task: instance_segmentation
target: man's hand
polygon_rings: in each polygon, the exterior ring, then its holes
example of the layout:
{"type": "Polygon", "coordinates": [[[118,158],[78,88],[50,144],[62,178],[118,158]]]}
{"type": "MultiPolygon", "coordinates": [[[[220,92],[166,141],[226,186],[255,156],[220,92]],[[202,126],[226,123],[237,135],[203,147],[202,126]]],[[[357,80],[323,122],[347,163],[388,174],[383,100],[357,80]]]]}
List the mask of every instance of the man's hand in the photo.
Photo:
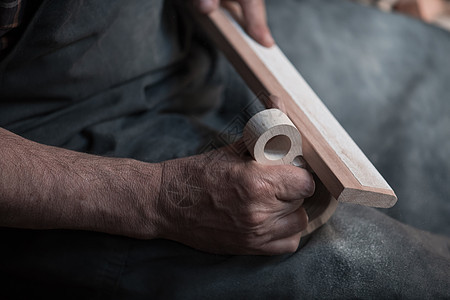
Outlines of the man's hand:
{"type": "Polygon", "coordinates": [[[303,169],[291,166],[266,166],[258,164],[248,156],[242,159],[231,151],[232,147],[227,147],[209,153],[165,162],[163,168],[163,173],[158,204],[158,214],[163,216],[161,237],[178,241],[204,251],[225,254],[259,254],[268,255],[294,252],[298,247],[300,239],[300,232],[306,228],[308,219],[305,211],[302,207],[303,199],[312,196],[314,189],[314,182],[310,173],[303,169]]]}
{"type": "MultiPolygon", "coordinates": [[[[274,41],[267,25],[265,5],[263,0],[237,0],[233,1],[227,0],[225,2],[237,2],[241,6],[243,17],[243,26],[247,33],[256,41],[262,45],[268,47],[273,46],[274,41]]],[[[193,0],[195,7],[202,13],[208,14],[219,7],[220,0],[193,0]]]]}
{"type": "Polygon", "coordinates": [[[174,240],[208,252],[232,254],[278,254],[296,251],[301,236],[299,232],[306,228],[308,219],[302,205],[304,198],[311,196],[314,190],[314,183],[310,174],[305,170],[291,166],[266,166],[258,164],[249,157],[241,158],[227,147],[203,154],[159,163],[147,163],[130,159],[101,157],[35,143],[0,128],[0,226],[39,229],[76,229],[97,231],[144,239],[164,238],[174,240]]]}

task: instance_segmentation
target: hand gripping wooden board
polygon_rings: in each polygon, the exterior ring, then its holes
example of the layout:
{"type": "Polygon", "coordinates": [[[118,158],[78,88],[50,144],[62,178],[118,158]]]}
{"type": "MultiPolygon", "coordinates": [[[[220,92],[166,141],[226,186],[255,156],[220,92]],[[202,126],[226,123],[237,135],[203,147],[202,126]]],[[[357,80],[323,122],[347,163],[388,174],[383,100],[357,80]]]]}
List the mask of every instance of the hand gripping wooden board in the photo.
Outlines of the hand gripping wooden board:
{"type": "Polygon", "coordinates": [[[368,206],[385,208],[393,206],[398,199],[389,185],[355,143],[277,46],[266,48],[258,44],[247,35],[228,13],[223,10],[216,10],[208,15],[195,14],[195,18],[210,37],[222,51],[253,92],[257,95],[270,95],[275,97],[284,104],[287,115],[300,132],[302,137],[303,151],[303,157],[330,193],[337,201],[355,203],[368,206]]]}

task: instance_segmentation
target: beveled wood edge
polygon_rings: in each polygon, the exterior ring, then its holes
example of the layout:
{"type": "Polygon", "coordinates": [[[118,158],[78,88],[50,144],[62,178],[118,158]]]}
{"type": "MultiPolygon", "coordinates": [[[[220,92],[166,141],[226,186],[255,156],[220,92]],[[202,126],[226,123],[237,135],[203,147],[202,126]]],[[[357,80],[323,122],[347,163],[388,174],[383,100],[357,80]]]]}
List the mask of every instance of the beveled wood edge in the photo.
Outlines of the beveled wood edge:
{"type": "Polygon", "coordinates": [[[337,201],[342,202],[351,203],[380,208],[389,208],[395,205],[397,198],[395,194],[392,190],[381,189],[362,186],[364,187],[352,188],[347,187],[343,191],[337,201]]]}

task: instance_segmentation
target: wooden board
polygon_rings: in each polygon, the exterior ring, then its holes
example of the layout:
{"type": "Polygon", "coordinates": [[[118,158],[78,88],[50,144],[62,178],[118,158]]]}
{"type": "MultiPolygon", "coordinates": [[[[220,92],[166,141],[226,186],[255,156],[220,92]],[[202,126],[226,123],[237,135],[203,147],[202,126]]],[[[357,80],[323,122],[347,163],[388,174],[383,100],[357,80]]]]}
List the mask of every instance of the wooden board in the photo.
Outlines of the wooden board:
{"type": "Polygon", "coordinates": [[[283,102],[286,108],[286,113],[302,134],[304,158],[317,175],[334,198],[342,202],[348,202],[377,207],[391,207],[396,203],[397,199],[392,189],[322,102],[277,46],[266,48],[254,42],[224,10],[217,10],[207,15],[197,14],[195,17],[209,36],[223,52],[252,90],[255,95],[273,95],[283,102]]]}

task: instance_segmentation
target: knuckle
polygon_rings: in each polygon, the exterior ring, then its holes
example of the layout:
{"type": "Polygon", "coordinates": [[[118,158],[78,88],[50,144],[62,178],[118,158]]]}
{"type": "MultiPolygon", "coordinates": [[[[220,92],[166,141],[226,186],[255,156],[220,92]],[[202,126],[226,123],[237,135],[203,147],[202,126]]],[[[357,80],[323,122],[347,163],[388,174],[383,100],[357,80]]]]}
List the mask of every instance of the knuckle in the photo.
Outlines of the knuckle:
{"type": "Polygon", "coordinates": [[[246,249],[253,250],[257,250],[261,248],[262,244],[262,238],[258,236],[253,234],[248,233],[246,234],[245,234],[241,237],[240,244],[246,248],[246,249]]]}
{"type": "Polygon", "coordinates": [[[245,223],[247,227],[255,233],[257,234],[262,233],[263,229],[262,224],[264,224],[267,218],[265,214],[257,212],[250,211],[245,218],[245,223]]]}
{"type": "Polygon", "coordinates": [[[264,215],[260,214],[254,214],[245,221],[244,228],[240,236],[240,240],[241,244],[245,246],[246,248],[256,250],[260,249],[269,238],[271,234],[265,225],[266,218],[267,219],[264,215]]]}
{"type": "Polygon", "coordinates": [[[252,166],[248,168],[247,167],[246,172],[243,172],[239,179],[239,184],[246,190],[248,195],[252,198],[257,198],[262,196],[266,196],[271,194],[272,188],[271,184],[261,176],[261,170],[256,167],[252,166]]]}

